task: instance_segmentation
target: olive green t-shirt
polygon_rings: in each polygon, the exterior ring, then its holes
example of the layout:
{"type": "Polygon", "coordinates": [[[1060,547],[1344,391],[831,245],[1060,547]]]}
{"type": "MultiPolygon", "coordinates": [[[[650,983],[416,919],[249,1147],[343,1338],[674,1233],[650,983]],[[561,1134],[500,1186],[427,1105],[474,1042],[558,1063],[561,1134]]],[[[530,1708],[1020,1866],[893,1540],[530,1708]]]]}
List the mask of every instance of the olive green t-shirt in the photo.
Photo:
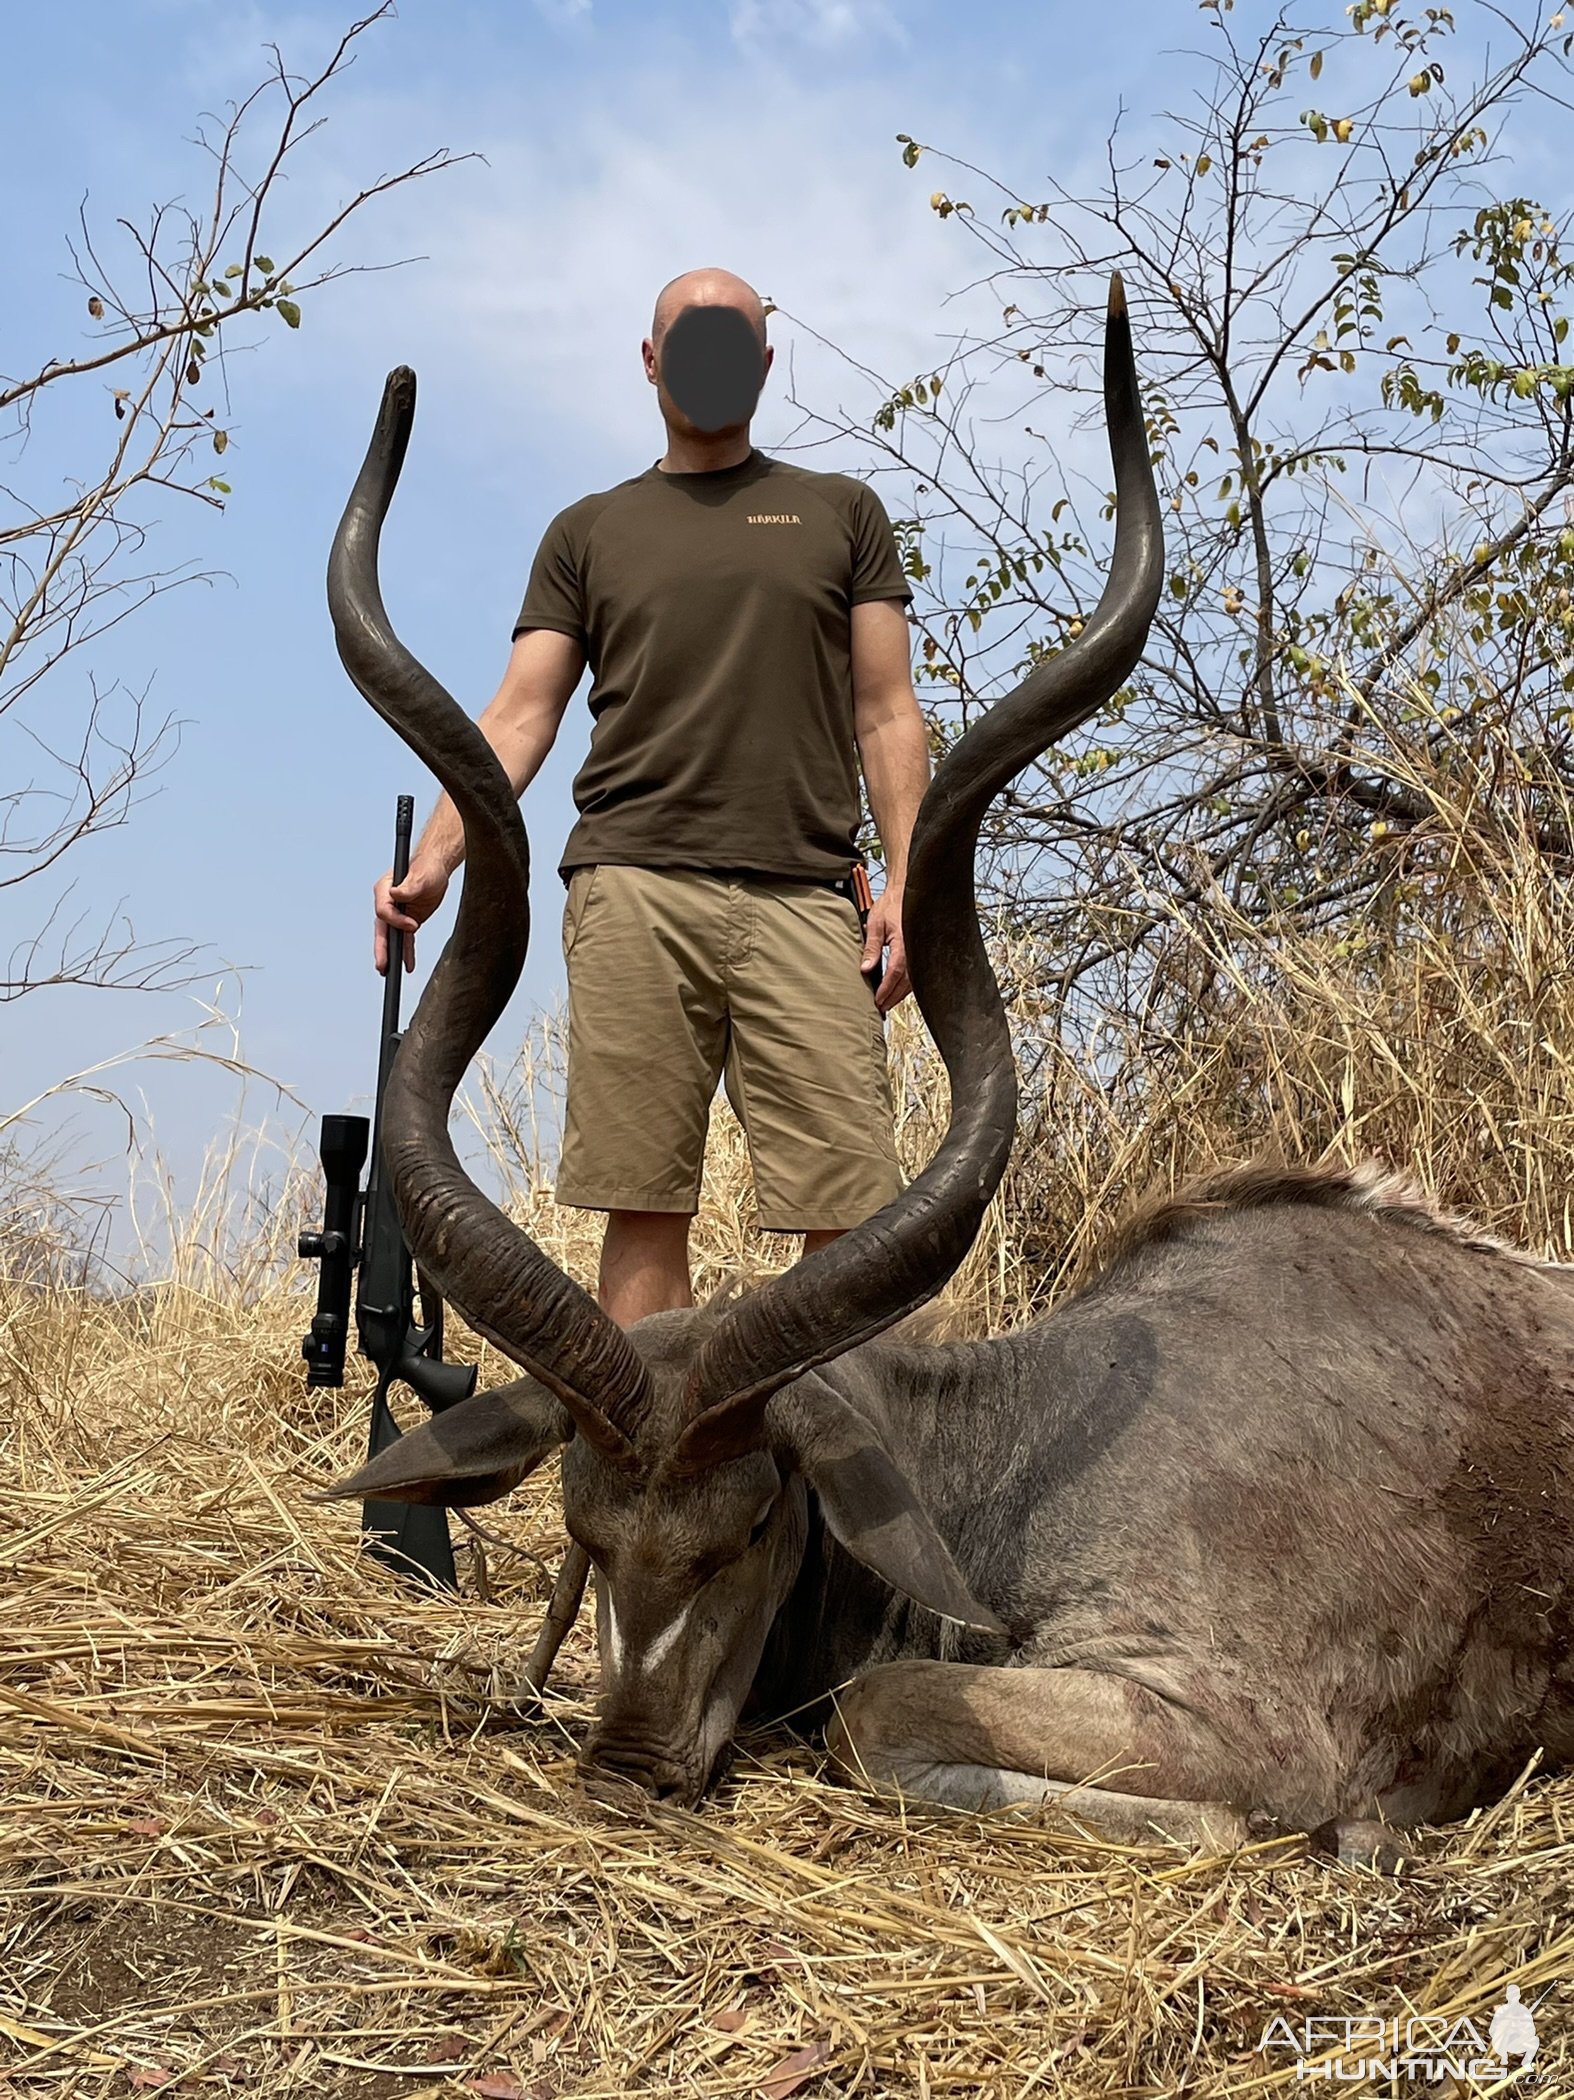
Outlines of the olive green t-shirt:
{"type": "Polygon", "coordinates": [[[514,633],[544,626],[579,640],[593,672],[591,749],[573,787],[579,817],[564,851],[562,871],[593,863],[728,870],[819,880],[844,878],[854,857],[859,808],[850,666],[850,610],[858,602],[911,599],[889,518],[875,493],[853,478],[786,465],[755,450],[737,467],[706,473],[647,472],[569,507],[553,520],[538,550],[514,633]]]}

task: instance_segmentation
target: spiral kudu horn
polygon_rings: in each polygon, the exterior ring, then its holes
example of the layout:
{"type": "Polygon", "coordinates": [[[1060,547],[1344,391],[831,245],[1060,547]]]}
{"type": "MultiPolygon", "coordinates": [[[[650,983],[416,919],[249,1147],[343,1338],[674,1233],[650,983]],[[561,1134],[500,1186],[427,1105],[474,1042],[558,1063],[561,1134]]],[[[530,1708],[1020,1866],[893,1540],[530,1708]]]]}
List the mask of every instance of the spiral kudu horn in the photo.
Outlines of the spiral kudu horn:
{"type": "Polygon", "coordinates": [[[360,693],[431,769],[451,797],[464,826],[466,856],[456,925],[407,1030],[388,1083],[382,1126],[384,1155],[413,1257],[476,1329],[560,1397],[583,1435],[611,1456],[624,1458],[648,1396],[648,1373],[622,1332],[472,1181],[458,1160],[447,1130],[452,1096],[517,984],[527,951],[529,851],[525,828],[509,780],[475,724],[394,635],[382,603],[377,566],[381,530],[400,472],[414,416],[416,375],[403,366],[389,374],[372,440],[333,543],[328,572],[329,605],[341,660],[360,693]]]}
{"type": "Polygon", "coordinates": [[[708,1339],[691,1375],[688,1421],[675,1462],[696,1470],[749,1447],[761,1434],[766,1400],[795,1376],[877,1334],[934,1295],[964,1258],[1006,1167],[1014,1137],[1017,1090],[1008,1026],[977,918],[974,861],[981,822],[992,799],[1021,769],[1089,716],[1120,688],[1140,658],[1158,601],[1164,572],[1162,530],[1121,279],[1111,284],[1105,338],[1104,391],[1117,497],[1115,544],[1105,591],[1077,640],[1036,668],[958,741],[937,769],[915,826],[904,901],[904,934],[913,990],[951,1078],[951,1112],[945,1136],[929,1165],[901,1195],[854,1230],[734,1305],[708,1339]]]}

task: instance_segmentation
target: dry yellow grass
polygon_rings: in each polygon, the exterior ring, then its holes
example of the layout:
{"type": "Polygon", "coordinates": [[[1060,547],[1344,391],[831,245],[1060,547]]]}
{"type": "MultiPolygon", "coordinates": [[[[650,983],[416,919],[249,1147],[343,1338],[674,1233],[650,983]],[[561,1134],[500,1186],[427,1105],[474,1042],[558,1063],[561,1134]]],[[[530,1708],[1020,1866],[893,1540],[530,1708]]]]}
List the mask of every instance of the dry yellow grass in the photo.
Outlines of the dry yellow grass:
{"type": "MultiPolygon", "coordinates": [[[[917,2094],[1238,2093],[1294,2083],[1293,2059],[1254,2053],[1272,2015],[1421,2010],[1486,2019],[1514,1976],[1530,1998],[1574,1968],[1574,1794],[1564,1782],[1533,1784],[1470,1828],[1431,1840],[1422,1870],[1395,1885],[1268,1850],[1227,1862],[1107,1846],[1026,1823],[908,1815],[827,1782],[814,1751],[783,1738],[751,1740],[717,1800],[696,1816],[583,1793],[572,1768],[595,1686],[588,1625],[572,1638],[544,1715],[512,1706],[513,1677],[538,1618],[562,1534],[547,1484],[488,1517],[487,1603],[422,1600],[354,1553],[345,1510],[307,1505],[302,1490],[351,1462],[362,1434],[364,1394],[307,1396],[290,1360],[303,1300],[283,1287],[243,1303],[181,1282],[114,1306],[63,1293],[5,1307],[10,1426],[0,1562],[6,1628],[0,1723],[6,1813],[0,1823],[0,2050],[11,2094],[117,2095],[180,2079],[184,2090],[350,2095],[754,2093],[786,2062],[816,2072],[806,2091],[917,2094]]],[[[1566,2039],[1549,2020],[1546,2092],[1567,2069],[1566,2039]]]]}
{"type": "MultiPolygon", "coordinates": [[[[1419,1869],[1395,1883],[1267,1847],[1227,1860],[1098,1843],[1036,1822],[908,1813],[829,1782],[814,1749],[784,1736],[746,1738],[734,1774],[699,1815],[584,1791],[573,1770],[596,1679],[588,1623],[574,1633],[543,1712],[512,1702],[563,1538],[549,1478],[481,1517],[490,1536],[463,1549],[464,1601],[420,1597],[356,1554],[349,1512],[304,1497],[360,1455],[366,1387],[308,1395],[295,1356],[307,1281],[284,1258],[296,1219],[287,1196],[267,1237],[221,1250],[222,1175],[161,1278],[133,1298],[94,1297],[37,1264],[0,1286],[4,1493],[0,1500],[0,2096],[153,2091],[487,2100],[633,2094],[1237,2095],[1295,2088],[1296,2058],[1258,2046],[1273,2017],[1432,2015],[1485,2025],[1510,1979],[1544,2003],[1536,2092],[1574,2094],[1574,1781],[1533,1775],[1473,1823],[1426,1837],[1419,1869]]],[[[1532,1246],[1569,1252],[1573,911],[1559,882],[1509,840],[1450,833],[1446,800],[1437,821],[1449,888],[1425,889],[1403,939],[1309,942],[1252,933],[1220,903],[1210,930],[1215,989],[1192,1038],[1163,1046],[1122,1037],[1096,1078],[1069,1055],[1049,1068],[1038,1122],[948,1307],[953,1326],[974,1330],[1029,1314],[1087,1259],[1126,1199],[1190,1166],[1275,1145],[1413,1161],[1437,1192],[1532,1246]]],[[[555,1211],[535,1165],[530,1085],[483,1097],[477,1113],[522,1213],[582,1276],[594,1251],[588,1222],[555,1211]]],[[[702,1286],[774,1258],[751,1231],[736,1127],[719,1125],[697,1248],[702,1286]]],[[[935,1079],[911,1029],[901,1033],[904,1144],[919,1157],[935,1128],[935,1079]]],[[[1196,919],[1174,930],[1182,954],[1203,941],[1196,919]]]]}

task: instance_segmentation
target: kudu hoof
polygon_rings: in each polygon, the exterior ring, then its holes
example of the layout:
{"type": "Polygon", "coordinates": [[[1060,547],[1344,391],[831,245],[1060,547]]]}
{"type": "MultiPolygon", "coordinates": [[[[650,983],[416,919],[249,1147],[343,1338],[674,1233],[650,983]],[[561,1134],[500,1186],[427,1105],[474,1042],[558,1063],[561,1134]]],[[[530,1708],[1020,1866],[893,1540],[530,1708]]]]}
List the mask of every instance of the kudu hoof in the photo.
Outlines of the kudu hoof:
{"type": "Polygon", "coordinates": [[[1316,1853],[1335,1859],[1340,1865],[1362,1867],[1379,1874],[1396,1875],[1417,1862],[1418,1855],[1401,1833],[1378,1820],[1358,1818],[1333,1818],[1308,1833],[1310,1847],[1316,1853]]]}

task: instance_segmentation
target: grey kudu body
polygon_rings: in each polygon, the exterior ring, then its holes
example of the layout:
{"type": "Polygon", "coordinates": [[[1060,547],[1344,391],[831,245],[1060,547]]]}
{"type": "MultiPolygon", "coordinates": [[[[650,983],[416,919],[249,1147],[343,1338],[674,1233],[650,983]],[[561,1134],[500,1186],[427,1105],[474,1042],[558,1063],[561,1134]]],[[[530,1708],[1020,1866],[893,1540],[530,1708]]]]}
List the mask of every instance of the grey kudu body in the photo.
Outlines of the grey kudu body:
{"type": "Polygon", "coordinates": [[[387,1095],[388,1164],[417,1263],[526,1375],[435,1416],[334,1491],[461,1503],[495,1499],[561,1448],[566,1524],[594,1560],[604,1703],[587,1762],[692,1803],[720,1772],[740,1714],[822,1711],[839,1761],[880,1788],[965,1807],[1054,1802],[1098,1828],[1237,1842],[1250,1827],[1322,1828],[1370,1854],[1374,1819],[1446,1818],[1499,1791],[1537,1750],[1555,1761],[1574,1752],[1574,1297],[1563,1275],[1483,1242],[1392,1183],[1335,1171],[1236,1173],[1148,1214],[1098,1280],[1030,1329],[982,1343],[935,1347],[876,1337],[940,1288],[965,1253],[1009,1157],[1016,1101],[1009,1036],[976,918],[972,868],[982,813],[1008,779],[1117,691],[1140,654],[1162,582],[1162,534],[1119,281],[1107,324],[1106,401],[1119,504],[1109,586],[1083,634],[972,727],[940,765],[915,832],[905,915],[914,990],[952,1078],[952,1121],[933,1162],[893,1204],[832,1246],[722,1310],[659,1315],[625,1336],[469,1181],[446,1135],[452,1092],[514,989],[526,951],[528,847],[515,798],[475,726],[391,634],[377,587],[376,549],[414,411],[414,375],[396,371],[331,557],[330,600],[342,658],[359,689],[443,781],[463,817],[468,855],[456,928],[408,1031],[387,1095]]]}

